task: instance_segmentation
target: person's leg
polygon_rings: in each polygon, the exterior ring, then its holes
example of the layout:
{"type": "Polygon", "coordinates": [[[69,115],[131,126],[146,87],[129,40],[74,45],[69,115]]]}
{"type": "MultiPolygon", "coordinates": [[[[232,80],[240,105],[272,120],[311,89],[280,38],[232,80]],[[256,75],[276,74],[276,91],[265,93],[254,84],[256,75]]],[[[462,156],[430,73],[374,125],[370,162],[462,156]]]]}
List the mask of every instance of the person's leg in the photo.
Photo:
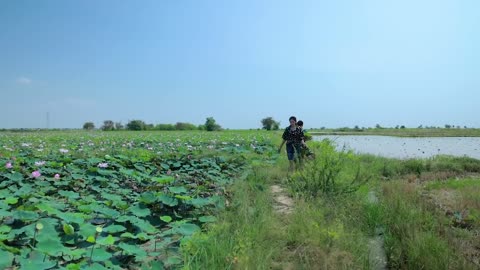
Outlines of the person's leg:
{"type": "Polygon", "coordinates": [[[303,164],[303,159],[301,145],[298,144],[294,146],[294,149],[296,153],[296,157],[295,161],[297,164],[297,169],[301,168],[303,164]]]}
{"type": "Polygon", "coordinates": [[[295,168],[294,157],[295,159],[295,150],[293,144],[287,144],[286,146],[288,161],[289,159],[289,172],[293,172],[295,168]]]}

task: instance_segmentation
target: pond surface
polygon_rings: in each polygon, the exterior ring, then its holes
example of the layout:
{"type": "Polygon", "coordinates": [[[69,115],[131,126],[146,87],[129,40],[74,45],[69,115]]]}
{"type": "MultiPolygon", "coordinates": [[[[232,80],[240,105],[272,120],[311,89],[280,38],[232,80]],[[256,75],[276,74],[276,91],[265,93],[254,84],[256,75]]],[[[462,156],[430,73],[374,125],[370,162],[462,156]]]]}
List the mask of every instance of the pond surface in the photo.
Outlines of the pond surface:
{"type": "Polygon", "coordinates": [[[480,159],[480,137],[433,137],[411,138],[384,136],[359,136],[337,135],[324,135],[320,136],[314,136],[314,140],[318,141],[327,138],[335,142],[339,150],[344,147],[357,153],[363,153],[372,154],[385,157],[405,159],[410,158],[428,158],[437,155],[467,156],[480,159]]]}

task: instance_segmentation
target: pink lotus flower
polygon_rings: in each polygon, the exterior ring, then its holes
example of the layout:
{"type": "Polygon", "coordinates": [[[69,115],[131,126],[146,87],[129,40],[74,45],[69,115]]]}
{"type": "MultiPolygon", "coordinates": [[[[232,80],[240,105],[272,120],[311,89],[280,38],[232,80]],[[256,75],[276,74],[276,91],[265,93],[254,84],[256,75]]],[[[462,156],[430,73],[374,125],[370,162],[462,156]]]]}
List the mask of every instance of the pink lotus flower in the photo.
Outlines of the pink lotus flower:
{"type": "Polygon", "coordinates": [[[5,166],[6,169],[11,169],[13,166],[11,162],[7,162],[5,166]]]}
{"type": "Polygon", "coordinates": [[[41,176],[41,173],[38,171],[34,171],[33,173],[32,171],[32,176],[33,178],[37,178],[41,176]]]}
{"type": "Polygon", "coordinates": [[[170,170],[169,169],[166,173],[167,175],[171,175],[172,171],[170,170]]]}

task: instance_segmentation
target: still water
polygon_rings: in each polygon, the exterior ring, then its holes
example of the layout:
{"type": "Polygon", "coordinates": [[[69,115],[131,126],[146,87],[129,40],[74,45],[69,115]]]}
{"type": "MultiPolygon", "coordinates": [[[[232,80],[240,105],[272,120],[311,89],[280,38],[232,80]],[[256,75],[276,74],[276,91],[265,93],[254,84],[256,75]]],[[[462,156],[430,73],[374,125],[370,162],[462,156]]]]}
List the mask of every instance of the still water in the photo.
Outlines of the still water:
{"type": "Polygon", "coordinates": [[[367,153],[385,157],[405,159],[410,158],[428,158],[437,155],[467,156],[480,159],[480,137],[447,137],[409,138],[385,136],[358,136],[336,135],[324,135],[320,136],[314,136],[314,140],[318,141],[327,138],[335,142],[339,150],[345,147],[352,150],[357,153],[367,153]]]}

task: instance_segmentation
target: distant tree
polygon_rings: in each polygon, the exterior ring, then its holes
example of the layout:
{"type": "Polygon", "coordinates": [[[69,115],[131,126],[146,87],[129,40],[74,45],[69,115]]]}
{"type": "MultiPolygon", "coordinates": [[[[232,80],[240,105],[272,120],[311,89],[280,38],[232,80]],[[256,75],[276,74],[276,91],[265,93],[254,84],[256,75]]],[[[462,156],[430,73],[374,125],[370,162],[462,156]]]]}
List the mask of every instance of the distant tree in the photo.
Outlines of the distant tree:
{"type": "Polygon", "coordinates": [[[115,128],[116,130],[120,130],[124,129],[124,127],[122,123],[120,122],[116,122],[115,124],[115,128]]]}
{"type": "Polygon", "coordinates": [[[421,129],[423,128],[423,125],[420,125],[416,128],[421,129]]]}
{"type": "Polygon", "coordinates": [[[400,129],[405,129],[406,128],[403,124],[402,126],[401,124],[400,129]]]}
{"type": "Polygon", "coordinates": [[[145,130],[153,130],[155,126],[153,125],[155,124],[145,124],[145,130]]]}
{"type": "Polygon", "coordinates": [[[177,122],[175,125],[175,129],[178,130],[194,130],[198,128],[193,124],[189,123],[177,122]]]}
{"type": "Polygon", "coordinates": [[[83,129],[88,130],[92,130],[96,127],[95,126],[93,122],[86,122],[85,124],[84,122],[83,129]]]}
{"type": "Polygon", "coordinates": [[[450,129],[452,126],[448,124],[445,124],[445,128],[448,129],[450,129]]]}
{"type": "Polygon", "coordinates": [[[109,131],[114,130],[115,126],[114,127],[114,122],[111,120],[105,120],[102,125],[101,129],[105,131],[109,131]]]}
{"type": "Polygon", "coordinates": [[[205,126],[206,130],[209,131],[216,131],[221,130],[221,126],[217,124],[214,118],[213,117],[209,117],[206,119],[205,126]]]}
{"type": "Polygon", "coordinates": [[[380,129],[382,128],[380,124],[376,124],[375,128],[380,129]]]}
{"type": "Polygon", "coordinates": [[[199,130],[206,130],[206,126],[204,125],[200,125],[196,128],[199,130]]]}
{"type": "Polygon", "coordinates": [[[464,125],[464,129],[467,129],[469,127],[465,126],[464,125]]]}
{"type": "Polygon", "coordinates": [[[263,119],[262,118],[261,122],[263,129],[270,130],[278,130],[280,125],[280,123],[274,120],[273,117],[267,117],[263,119]]]}
{"type": "Polygon", "coordinates": [[[126,128],[129,130],[146,130],[147,128],[147,126],[144,121],[140,120],[131,120],[128,124],[127,122],[126,128]]]}
{"type": "Polygon", "coordinates": [[[396,128],[394,129],[399,129],[400,126],[398,125],[394,127],[396,128]]]}

